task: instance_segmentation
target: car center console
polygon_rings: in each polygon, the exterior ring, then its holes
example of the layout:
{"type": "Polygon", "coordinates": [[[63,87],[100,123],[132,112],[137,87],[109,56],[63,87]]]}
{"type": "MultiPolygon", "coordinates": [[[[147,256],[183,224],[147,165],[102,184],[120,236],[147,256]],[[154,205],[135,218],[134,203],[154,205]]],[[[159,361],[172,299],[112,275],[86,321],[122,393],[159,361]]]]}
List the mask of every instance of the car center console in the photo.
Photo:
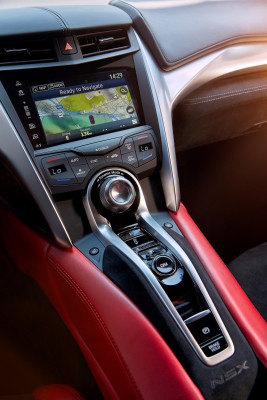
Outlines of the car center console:
{"type": "Polygon", "coordinates": [[[150,212],[150,203],[156,203],[162,195],[159,178],[149,190],[144,189],[144,181],[157,177],[163,159],[162,143],[154,99],[148,88],[144,66],[137,65],[136,61],[140,54],[135,57],[128,56],[112,62],[104,61],[98,64],[66,67],[60,70],[55,68],[39,71],[38,77],[32,76],[29,70],[22,70],[18,76],[15,71],[3,74],[2,82],[10,100],[5,105],[19,132],[21,138],[59,211],[61,202],[78,197],[83,204],[83,211],[70,208],[70,215],[85,212],[90,227],[86,233],[74,241],[75,246],[98,267],[132,299],[156,327],[207,399],[217,395],[218,399],[228,398],[228,389],[233,397],[241,383],[249,391],[255,379],[256,361],[249,347],[233,321],[206,274],[201,264],[182,235],[172,222],[165,209],[159,208],[157,213],[150,212]],[[249,378],[245,375],[248,368],[251,372],[249,378]],[[244,364],[243,370],[237,367],[244,364]]]}
{"type": "Polygon", "coordinates": [[[182,330],[201,359],[208,365],[214,365],[231,356],[234,352],[234,347],[231,339],[216,309],[192,264],[189,260],[184,259],[178,246],[162,227],[149,215],[143,193],[137,179],[128,171],[119,168],[117,169],[107,169],[98,173],[93,179],[89,185],[85,199],[85,207],[91,225],[101,234],[107,245],[112,245],[118,248],[128,257],[134,260],[136,267],[153,283],[155,291],[163,298],[166,311],[170,312],[168,305],[172,305],[172,317],[182,330]],[[104,220],[108,218],[108,223],[104,220]]]}
{"type": "MultiPolygon", "coordinates": [[[[35,162],[53,194],[70,193],[87,189],[85,207],[91,227],[99,215],[106,219],[106,229],[111,225],[111,235],[117,235],[116,241],[126,244],[125,254],[133,253],[139,257],[137,265],[154,283],[155,289],[177,312],[171,314],[201,359],[208,365],[214,365],[231,356],[234,352],[234,345],[220,317],[202,283],[192,266],[185,262],[177,250],[170,250],[169,243],[160,234],[156,224],[151,217],[146,228],[138,220],[140,214],[141,222],[146,204],[138,179],[151,174],[160,162],[157,139],[152,127],[142,124],[143,114],[140,109],[139,94],[134,87],[134,71],[130,73],[123,69],[91,74],[80,74],[72,79],[70,74],[63,79],[58,78],[52,82],[44,76],[38,84],[28,76],[24,79],[8,81],[9,93],[19,114],[30,142],[34,150],[35,162]],[[157,230],[157,237],[152,233],[157,230]]],[[[107,238],[100,232],[99,236],[102,241],[107,238]]],[[[98,222],[95,222],[96,229],[100,231],[98,222]]]]}

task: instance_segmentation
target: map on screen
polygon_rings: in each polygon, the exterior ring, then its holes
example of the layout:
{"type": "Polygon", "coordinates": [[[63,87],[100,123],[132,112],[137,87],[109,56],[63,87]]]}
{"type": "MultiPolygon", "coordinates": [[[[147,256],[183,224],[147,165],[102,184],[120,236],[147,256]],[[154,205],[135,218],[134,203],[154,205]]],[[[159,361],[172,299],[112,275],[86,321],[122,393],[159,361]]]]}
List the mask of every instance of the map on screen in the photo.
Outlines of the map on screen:
{"type": "Polygon", "coordinates": [[[42,98],[41,100],[35,99],[35,103],[48,144],[59,142],[64,138],[64,141],[73,140],[79,137],[84,137],[120,128],[132,126],[139,123],[138,117],[133,102],[128,86],[126,85],[106,88],[102,85],[97,85],[93,86],[96,90],[92,90],[92,85],[88,86],[67,87],[56,91],[57,97],[42,98]]]}

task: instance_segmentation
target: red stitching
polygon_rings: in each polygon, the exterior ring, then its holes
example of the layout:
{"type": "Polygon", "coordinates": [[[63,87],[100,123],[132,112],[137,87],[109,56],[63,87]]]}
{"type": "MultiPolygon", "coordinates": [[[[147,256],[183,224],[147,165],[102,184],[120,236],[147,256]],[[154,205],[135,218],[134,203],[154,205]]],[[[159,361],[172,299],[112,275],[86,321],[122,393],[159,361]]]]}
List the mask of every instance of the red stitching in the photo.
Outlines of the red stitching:
{"type": "Polygon", "coordinates": [[[242,89],[234,91],[224,92],[226,93],[220,93],[208,96],[192,98],[193,99],[189,99],[183,104],[188,105],[193,105],[205,103],[227,98],[251,93],[256,92],[262,91],[267,89],[267,85],[263,85],[265,86],[260,86],[252,88],[242,89]],[[201,101],[198,100],[203,100],[201,101]]]}

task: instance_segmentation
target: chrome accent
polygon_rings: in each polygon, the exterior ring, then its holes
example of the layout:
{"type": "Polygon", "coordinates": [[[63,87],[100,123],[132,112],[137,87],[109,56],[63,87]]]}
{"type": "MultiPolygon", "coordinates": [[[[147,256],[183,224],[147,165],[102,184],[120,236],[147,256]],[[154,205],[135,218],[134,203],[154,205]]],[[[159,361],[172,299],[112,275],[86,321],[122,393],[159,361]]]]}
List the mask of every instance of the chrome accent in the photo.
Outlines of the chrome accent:
{"type": "Polygon", "coordinates": [[[161,283],[162,283],[167,286],[171,286],[179,284],[182,280],[184,276],[184,271],[180,265],[176,270],[176,271],[173,275],[169,276],[164,279],[161,279],[161,283]]]}
{"type": "Polygon", "coordinates": [[[114,169],[108,168],[101,171],[95,175],[88,186],[87,193],[84,199],[84,205],[88,219],[92,229],[104,245],[112,245],[116,247],[135,263],[136,268],[138,268],[145,278],[148,285],[156,292],[161,303],[165,310],[183,333],[194,350],[202,361],[209,366],[215,365],[230,357],[234,352],[234,345],[208,293],[192,263],[185,252],[165,230],[153,219],[148,210],[141,187],[135,176],[121,168],[114,169]],[[223,333],[228,344],[227,348],[221,352],[211,357],[206,357],[167,295],[152,272],[136,253],[113,232],[107,220],[98,213],[92,201],[91,194],[92,187],[95,181],[99,176],[111,171],[115,174],[126,173],[136,182],[140,195],[140,202],[136,214],[137,219],[146,230],[160,242],[166,245],[170,250],[181,262],[186,268],[191,277],[198,286],[223,333]]]}
{"type": "Polygon", "coordinates": [[[122,213],[129,209],[134,202],[136,195],[135,189],[131,182],[123,177],[117,176],[119,177],[114,176],[106,178],[100,187],[99,196],[100,200],[103,206],[107,209],[113,212],[118,213],[122,213]]]}
{"type": "Polygon", "coordinates": [[[161,137],[162,157],[162,166],[160,172],[161,181],[166,203],[167,208],[172,211],[177,211],[180,200],[180,191],[179,182],[176,159],[174,139],[173,140],[172,122],[171,109],[167,110],[167,104],[164,103],[164,88],[161,84],[161,76],[159,72],[162,73],[154,62],[151,64],[150,59],[151,57],[138,35],[136,34],[145,65],[157,114],[161,137]],[[159,73],[155,74],[154,69],[159,73]]]}
{"type": "Polygon", "coordinates": [[[66,248],[72,246],[71,240],[64,225],[53,201],[42,179],[25,147],[9,117],[1,103],[0,104],[0,152],[9,160],[27,189],[38,205],[44,216],[52,232],[57,243],[61,246],[66,248]]]}
{"type": "Polygon", "coordinates": [[[115,40],[114,39],[113,35],[112,37],[104,38],[102,38],[98,39],[98,42],[103,43],[111,41],[115,40]]]}
{"type": "Polygon", "coordinates": [[[179,187],[174,138],[172,122],[172,113],[174,108],[184,97],[197,88],[214,79],[230,74],[244,72],[252,68],[263,66],[267,66],[267,44],[253,44],[237,45],[226,48],[200,58],[176,69],[168,72],[161,70],[148,50],[146,46],[137,34],[136,34],[145,63],[151,86],[154,99],[159,117],[162,123],[163,129],[160,130],[162,142],[163,161],[161,171],[161,180],[166,201],[167,208],[172,211],[177,211],[180,202],[179,187]]]}
{"type": "Polygon", "coordinates": [[[206,310],[202,311],[190,317],[183,321],[187,324],[198,320],[201,319],[206,316],[210,314],[212,312],[209,310],[206,310]]]}

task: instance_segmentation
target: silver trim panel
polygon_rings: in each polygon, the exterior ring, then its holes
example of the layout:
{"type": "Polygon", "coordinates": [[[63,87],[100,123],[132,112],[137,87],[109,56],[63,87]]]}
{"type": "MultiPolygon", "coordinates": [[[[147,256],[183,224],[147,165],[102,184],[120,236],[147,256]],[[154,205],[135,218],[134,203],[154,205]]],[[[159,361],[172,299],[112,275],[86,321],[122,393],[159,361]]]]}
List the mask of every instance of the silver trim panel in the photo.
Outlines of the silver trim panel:
{"type": "Polygon", "coordinates": [[[198,313],[190,317],[183,321],[187,324],[198,320],[201,319],[206,316],[210,314],[212,312],[209,310],[205,310],[203,311],[198,313]]]}
{"type": "Polygon", "coordinates": [[[139,44],[146,66],[160,122],[162,123],[161,135],[162,143],[163,161],[161,171],[161,180],[167,208],[172,211],[176,211],[179,207],[180,197],[179,185],[172,120],[172,113],[174,108],[184,97],[197,88],[214,79],[230,74],[244,72],[256,67],[267,67],[267,44],[236,45],[213,53],[169,72],[161,70],[142,41],[137,35],[139,44]]]}
{"type": "Polygon", "coordinates": [[[44,216],[58,244],[65,248],[73,246],[67,231],[52,199],[42,179],[25,147],[9,117],[1,103],[0,104],[0,151],[10,162],[17,172],[21,180],[38,205],[44,216]]]}
{"type": "Polygon", "coordinates": [[[215,365],[230,357],[234,352],[234,345],[209,295],[192,263],[184,251],[152,217],[148,211],[143,193],[140,184],[132,174],[120,168],[108,168],[96,174],[89,184],[86,196],[84,198],[84,205],[91,227],[101,242],[105,245],[112,245],[116,247],[134,262],[136,266],[143,275],[147,283],[157,294],[165,310],[183,333],[194,350],[202,361],[209,366],[215,365]],[[136,214],[137,219],[146,230],[160,242],[166,245],[177,257],[186,268],[191,277],[198,286],[202,293],[209,307],[217,321],[223,333],[228,344],[227,348],[221,352],[211,357],[206,357],[184,322],[178,313],[167,295],[152,272],[135,252],[113,232],[107,220],[98,213],[92,201],[91,194],[92,187],[96,179],[101,175],[111,171],[121,173],[127,173],[135,182],[139,190],[140,196],[140,202],[136,214]]]}

